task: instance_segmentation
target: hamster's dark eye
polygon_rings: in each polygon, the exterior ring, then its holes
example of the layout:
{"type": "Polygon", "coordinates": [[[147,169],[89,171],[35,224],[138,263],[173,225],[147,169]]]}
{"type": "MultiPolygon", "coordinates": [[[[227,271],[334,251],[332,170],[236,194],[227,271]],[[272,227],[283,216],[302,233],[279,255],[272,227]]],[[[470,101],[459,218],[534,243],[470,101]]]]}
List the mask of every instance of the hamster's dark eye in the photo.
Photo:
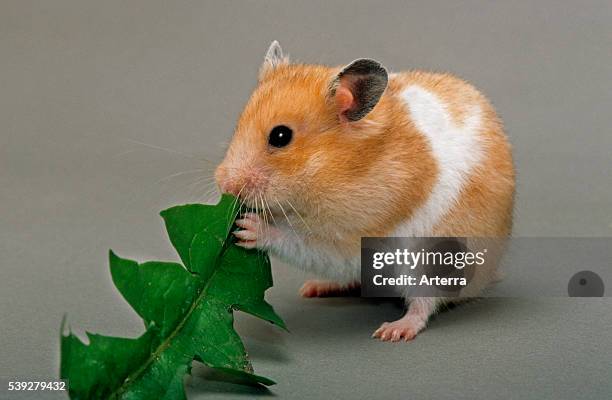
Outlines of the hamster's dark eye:
{"type": "Polygon", "coordinates": [[[271,131],[269,135],[268,141],[271,146],[279,148],[287,146],[291,142],[293,133],[291,129],[283,124],[278,126],[274,127],[271,131]]]}

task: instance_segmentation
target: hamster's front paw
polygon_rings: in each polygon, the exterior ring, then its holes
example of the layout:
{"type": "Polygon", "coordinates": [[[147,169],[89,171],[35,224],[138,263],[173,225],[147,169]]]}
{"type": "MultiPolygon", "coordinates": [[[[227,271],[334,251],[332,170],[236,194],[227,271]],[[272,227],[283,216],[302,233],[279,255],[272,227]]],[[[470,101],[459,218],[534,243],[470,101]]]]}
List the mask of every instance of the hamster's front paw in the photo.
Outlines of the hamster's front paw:
{"type": "Polygon", "coordinates": [[[257,248],[262,249],[267,248],[274,239],[279,236],[280,232],[278,229],[266,223],[258,214],[249,212],[242,215],[241,218],[235,221],[236,225],[242,229],[232,233],[240,240],[236,244],[241,247],[249,249],[257,248]]]}

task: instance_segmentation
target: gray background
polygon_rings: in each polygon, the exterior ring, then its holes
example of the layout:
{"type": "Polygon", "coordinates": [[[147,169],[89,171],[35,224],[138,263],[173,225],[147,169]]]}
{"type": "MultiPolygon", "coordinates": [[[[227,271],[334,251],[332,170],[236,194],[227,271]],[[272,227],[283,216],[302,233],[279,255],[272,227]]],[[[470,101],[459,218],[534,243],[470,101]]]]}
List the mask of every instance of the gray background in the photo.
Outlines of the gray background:
{"type": "MultiPolygon", "coordinates": [[[[609,1],[413,2],[312,1],[289,5],[285,2],[47,1],[0,1],[0,294],[0,376],[49,379],[58,375],[58,324],[66,312],[73,327],[113,335],[138,335],[141,323],[111,284],[106,257],[109,246],[122,255],[142,259],[175,259],[156,212],[167,206],[204,199],[208,181],[194,182],[210,174],[255,83],[257,69],[270,40],[277,39],[299,61],[342,64],[363,56],[379,59],[392,70],[415,68],[451,71],[475,83],[490,97],[504,119],[514,147],[519,176],[515,235],[612,236],[610,167],[612,6],[609,1]]],[[[609,398],[612,392],[612,310],[612,299],[486,299],[440,314],[413,343],[384,344],[368,338],[381,322],[401,316],[401,309],[393,303],[350,299],[304,300],[295,295],[304,275],[276,261],[273,266],[277,284],[268,295],[293,332],[289,335],[243,315],[237,321],[258,372],[279,381],[269,392],[201,379],[210,372],[197,367],[187,389],[190,399],[260,394],[289,398],[609,398]]]]}

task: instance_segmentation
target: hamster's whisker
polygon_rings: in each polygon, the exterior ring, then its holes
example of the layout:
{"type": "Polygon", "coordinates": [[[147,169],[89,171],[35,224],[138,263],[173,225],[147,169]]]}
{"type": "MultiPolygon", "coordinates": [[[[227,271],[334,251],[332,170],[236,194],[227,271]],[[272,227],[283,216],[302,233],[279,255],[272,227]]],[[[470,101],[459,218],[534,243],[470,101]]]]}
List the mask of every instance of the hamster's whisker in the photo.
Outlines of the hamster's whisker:
{"type": "Polygon", "coordinates": [[[299,238],[299,236],[295,230],[284,209],[282,205],[278,200],[279,199],[275,199],[276,202],[279,206],[286,220],[293,232],[296,237],[299,238]]]}
{"type": "Polygon", "coordinates": [[[177,177],[184,175],[198,172],[205,171],[205,169],[199,168],[196,169],[188,170],[175,173],[166,176],[155,182],[155,184],[158,184],[171,179],[177,177]]]}
{"type": "Polygon", "coordinates": [[[157,145],[144,142],[130,138],[123,138],[123,139],[135,144],[136,144],[156,150],[164,151],[170,153],[179,155],[207,163],[212,166],[216,166],[217,162],[215,162],[207,158],[203,158],[198,156],[194,154],[183,152],[175,149],[164,147],[157,145]]]}
{"type": "Polygon", "coordinates": [[[268,225],[269,221],[267,210],[265,207],[265,205],[262,194],[260,192],[259,196],[261,203],[262,209],[262,213],[264,217],[265,225],[266,226],[268,225]]]}
{"type": "Polygon", "coordinates": [[[204,178],[200,178],[188,185],[188,196],[194,196],[200,191],[198,187],[198,185],[202,184],[203,186],[204,191],[212,185],[214,184],[209,177],[202,177],[204,178]]]}
{"type": "Polygon", "coordinates": [[[193,187],[195,185],[201,184],[210,185],[215,183],[214,181],[214,177],[201,177],[203,178],[199,178],[195,181],[190,184],[189,187],[193,187]]]}
{"type": "Polygon", "coordinates": [[[127,150],[116,154],[112,157],[118,157],[116,158],[122,157],[131,153],[133,153],[137,150],[131,149],[129,150],[127,150]]]}
{"type": "Polygon", "coordinates": [[[216,198],[218,198],[219,192],[217,187],[213,184],[209,184],[208,186],[208,190],[204,191],[201,197],[199,197],[199,201],[205,202],[203,203],[205,204],[209,204],[213,203],[216,198]]]}
{"type": "Polygon", "coordinates": [[[132,143],[141,145],[152,149],[164,151],[184,156],[191,158],[196,158],[198,157],[192,154],[186,153],[173,149],[163,147],[152,144],[147,143],[133,139],[129,138],[124,139],[132,143]]]}
{"type": "Polygon", "coordinates": [[[200,178],[196,178],[194,181],[189,184],[188,183],[188,188],[192,188],[192,187],[201,183],[207,183],[205,184],[212,183],[212,178],[210,177],[198,177],[200,178]]]}
{"type": "Polygon", "coordinates": [[[235,208],[236,204],[238,204],[238,210],[242,209],[244,202],[245,201],[241,200],[240,196],[243,190],[246,186],[246,182],[237,193],[239,194],[236,195],[231,207],[229,208],[227,218],[227,222],[229,223],[231,219],[232,215],[231,211],[235,208]]]}
{"type": "Polygon", "coordinates": [[[269,231],[271,224],[276,225],[276,223],[267,203],[267,202],[264,196],[262,194],[262,201],[264,209],[264,213],[266,214],[266,226],[269,231]]]}
{"type": "Polygon", "coordinates": [[[260,224],[256,227],[260,230],[256,233],[261,236],[263,233],[263,228],[267,222],[266,218],[266,214],[263,211],[260,206],[259,200],[261,200],[261,196],[258,192],[255,197],[255,202],[257,205],[257,215],[261,215],[261,217],[264,221],[264,225],[260,224]]]}
{"type": "Polygon", "coordinates": [[[255,207],[255,212],[258,216],[260,214],[259,199],[258,193],[253,193],[252,198],[253,196],[253,200],[255,207]]]}
{"type": "MultiPolygon", "coordinates": [[[[264,226],[266,226],[268,225],[268,221],[265,208],[264,205],[263,199],[261,193],[258,193],[258,197],[260,202],[261,202],[261,214],[264,221],[264,226]]],[[[259,205],[259,202],[258,203],[259,205]]]]}
{"type": "Polygon", "coordinates": [[[273,214],[268,201],[264,196],[263,198],[269,214],[271,218],[274,225],[276,225],[276,222],[273,214]]]}
{"type": "Polygon", "coordinates": [[[302,216],[292,204],[288,199],[286,201],[295,213],[300,219],[304,226],[308,229],[309,233],[313,234],[312,233],[312,230],[306,222],[302,216]]]}

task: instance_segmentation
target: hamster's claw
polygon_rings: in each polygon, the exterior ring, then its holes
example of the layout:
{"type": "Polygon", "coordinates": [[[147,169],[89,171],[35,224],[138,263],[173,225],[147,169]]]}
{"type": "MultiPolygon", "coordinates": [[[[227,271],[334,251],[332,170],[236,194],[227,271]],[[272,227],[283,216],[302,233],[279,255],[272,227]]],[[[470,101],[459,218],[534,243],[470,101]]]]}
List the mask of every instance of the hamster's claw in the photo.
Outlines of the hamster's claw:
{"type": "Polygon", "coordinates": [[[263,223],[259,216],[255,213],[248,212],[244,214],[240,218],[235,221],[235,223],[238,227],[249,230],[256,231],[258,227],[263,223]]]}
{"type": "Polygon", "coordinates": [[[234,236],[235,236],[242,241],[254,241],[257,239],[257,235],[254,231],[248,230],[242,230],[234,232],[234,236]]]}
{"type": "Polygon", "coordinates": [[[256,213],[249,212],[242,215],[242,216],[234,222],[241,229],[233,232],[234,236],[238,239],[237,245],[246,249],[261,248],[265,248],[271,244],[271,242],[280,236],[278,229],[268,224],[256,213]]]}
{"type": "Polygon", "coordinates": [[[232,233],[239,239],[236,245],[248,249],[252,249],[257,247],[258,235],[262,228],[261,226],[262,222],[257,214],[253,213],[245,213],[241,218],[236,220],[235,223],[241,229],[232,233]]]}
{"type": "Polygon", "coordinates": [[[373,334],[371,337],[380,339],[382,341],[386,341],[397,342],[403,339],[406,342],[415,338],[419,331],[418,326],[408,319],[403,318],[401,319],[390,323],[388,322],[383,323],[373,334]]]}
{"type": "Polygon", "coordinates": [[[241,241],[243,240],[236,242],[236,245],[243,248],[248,249],[253,249],[257,247],[257,242],[255,241],[241,241]]]}

